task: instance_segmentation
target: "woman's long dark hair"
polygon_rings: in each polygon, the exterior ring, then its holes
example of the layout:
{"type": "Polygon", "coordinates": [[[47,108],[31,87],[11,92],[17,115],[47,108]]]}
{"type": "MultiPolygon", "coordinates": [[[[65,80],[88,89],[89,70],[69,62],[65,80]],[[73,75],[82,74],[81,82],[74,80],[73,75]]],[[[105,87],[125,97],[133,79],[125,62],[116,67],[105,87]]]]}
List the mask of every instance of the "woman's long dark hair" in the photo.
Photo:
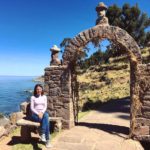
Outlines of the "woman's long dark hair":
{"type": "Polygon", "coordinates": [[[43,86],[40,84],[36,84],[34,88],[34,93],[33,93],[35,97],[37,94],[36,89],[38,88],[36,87],[41,87],[42,88],[42,92],[41,95],[45,95],[44,94],[43,86]]]}

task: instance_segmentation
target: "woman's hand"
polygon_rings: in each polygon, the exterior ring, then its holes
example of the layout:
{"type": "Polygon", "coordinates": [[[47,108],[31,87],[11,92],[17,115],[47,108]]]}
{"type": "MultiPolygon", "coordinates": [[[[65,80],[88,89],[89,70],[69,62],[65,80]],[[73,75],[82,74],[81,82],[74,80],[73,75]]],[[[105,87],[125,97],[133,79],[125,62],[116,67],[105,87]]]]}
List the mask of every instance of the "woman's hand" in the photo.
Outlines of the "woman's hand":
{"type": "Polygon", "coordinates": [[[38,115],[41,120],[43,117],[43,113],[41,111],[38,115]]]}

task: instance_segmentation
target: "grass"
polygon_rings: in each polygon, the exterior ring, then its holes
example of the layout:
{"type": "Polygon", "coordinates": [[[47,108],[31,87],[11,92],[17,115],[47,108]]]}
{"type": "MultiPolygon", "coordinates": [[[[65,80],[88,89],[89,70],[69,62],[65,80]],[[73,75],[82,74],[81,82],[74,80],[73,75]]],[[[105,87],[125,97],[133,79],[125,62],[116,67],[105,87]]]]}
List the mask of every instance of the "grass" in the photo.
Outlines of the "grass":
{"type": "Polygon", "coordinates": [[[141,50],[142,54],[143,57],[148,56],[150,55],[150,48],[148,47],[145,48],[141,50]]]}
{"type": "MultiPolygon", "coordinates": [[[[13,146],[12,150],[33,150],[34,149],[32,144],[18,144],[14,146],[13,146]]],[[[43,145],[39,144],[38,144],[37,148],[38,146],[37,150],[39,149],[40,150],[41,149],[42,150],[43,145]]]]}
{"type": "Polygon", "coordinates": [[[0,113],[0,119],[3,118],[4,118],[4,114],[2,113],[0,113]]]}
{"type": "MultiPolygon", "coordinates": [[[[130,66],[126,56],[122,56],[118,57],[110,58],[110,63],[94,66],[92,66],[83,73],[78,75],[77,79],[79,83],[80,87],[79,92],[79,107],[81,111],[85,104],[98,102],[103,103],[108,101],[112,99],[118,99],[124,97],[128,97],[130,94],[130,66]],[[106,68],[111,68],[109,69],[104,69],[106,68]],[[127,66],[127,69],[126,67],[122,66],[127,66]],[[122,59],[126,58],[125,59],[125,60],[122,59]],[[118,69],[115,68],[120,68],[118,69]]],[[[143,57],[148,56],[150,55],[150,47],[149,49],[148,47],[141,50],[142,54],[143,57]]]]}
{"type": "MultiPolygon", "coordinates": [[[[33,150],[34,149],[39,150],[43,148],[44,147],[45,147],[43,144],[34,142],[28,143],[20,143],[18,142],[17,144],[13,145],[12,150],[33,150]]],[[[11,137],[20,135],[20,127],[19,127],[13,131],[9,136],[11,137]]],[[[58,134],[62,133],[61,132],[57,133],[58,132],[55,132],[50,135],[52,141],[58,134]]]]}
{"type": "Polygon", "coordinates": [[[90,110],[86,111],[82,111],[78,113],[78,118],[79,120],[88,114],[89,114],[90,110]]]}
{"type": "MultiPolygon", "coordinates": [[[[102,102],[106,102],[112,99],[116,99],[124,97],[128,97],[130,94],[130,68],[128,67],[129,68],[119,70],[115,70],[99,71],[101,72],[97,71],[90,70],[88,69],[85,73],[78,75],[78,81],[81,87],[79,91],[79,98],[80,96],[79,107],[81,108],[89,101],[94,103],[98,101],[104,103],[102,102]],[[95,87],[97,88],[93,88],[93,86],[95,87]],[[81,86],[84,85],[85,83],[85,86],[81,86]]],[[[112,63],[111,66],[113,65],[117,66],[116,65],[120,66],[125,64],[126,63],[118,62],[116,63],[112,63]]],[[[105,66],[107,65],[111,65],[109,64],[105,64],[105,66]]]]}

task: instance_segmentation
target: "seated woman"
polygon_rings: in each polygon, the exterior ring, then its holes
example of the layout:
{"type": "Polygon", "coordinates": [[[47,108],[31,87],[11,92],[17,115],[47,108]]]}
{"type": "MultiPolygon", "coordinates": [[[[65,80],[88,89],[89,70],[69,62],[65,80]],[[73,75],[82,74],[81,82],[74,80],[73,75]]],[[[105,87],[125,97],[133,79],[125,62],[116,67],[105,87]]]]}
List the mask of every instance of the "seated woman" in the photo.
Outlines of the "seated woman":
{"type": "Polygon", "coordinates": [[[47,107],[47,96],[45,95],[44,94],[43,88],[41,84],[36,84],[34,88],[34,94],[35,95],[31,96],[30,102],[31,100],[31,104],[30,107],[32,112],[31,119],[31,120],[36,122],[40,122],[41,126],[40,125],[41,129],[41,141],[45,142],[46,143],[46,147],[50,148],[51,147],[53,146],[50,143],[50,137],[49,132],[50,134],[49,127],[49,116],[47,112],[46,113],[47,107]]]}

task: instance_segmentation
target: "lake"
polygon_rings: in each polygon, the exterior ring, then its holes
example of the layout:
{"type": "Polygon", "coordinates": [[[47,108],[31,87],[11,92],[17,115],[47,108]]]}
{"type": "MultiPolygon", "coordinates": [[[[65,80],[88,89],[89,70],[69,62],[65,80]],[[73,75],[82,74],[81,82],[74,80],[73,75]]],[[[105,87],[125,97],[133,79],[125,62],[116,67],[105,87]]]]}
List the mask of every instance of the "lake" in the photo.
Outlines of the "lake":
{"type": "Polygon", "coordinates": [[[0,113],[3,113],[4,115],[8,115],[13,112],[15,112],[20,110],[20,103],[24,101],[29,100],[32,93],[31,91],[33,91],[35,84],[39,83],[32,80],[36,78],[35,76],[0,76],[0,113]]]}

